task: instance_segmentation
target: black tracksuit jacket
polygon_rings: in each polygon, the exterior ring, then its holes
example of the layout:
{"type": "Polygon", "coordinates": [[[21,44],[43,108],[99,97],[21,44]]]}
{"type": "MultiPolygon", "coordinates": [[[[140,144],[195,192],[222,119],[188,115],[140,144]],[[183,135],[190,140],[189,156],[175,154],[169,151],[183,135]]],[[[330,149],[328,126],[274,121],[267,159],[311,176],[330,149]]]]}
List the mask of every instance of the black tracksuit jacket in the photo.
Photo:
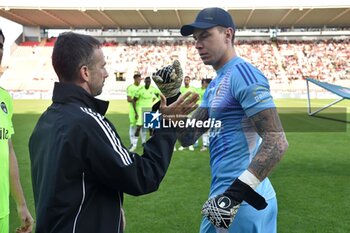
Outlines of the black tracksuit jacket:
{"type": "Polygon", "coordinates": [[[146,142],[142,156],[129,152],[122,143],[118,134],[111,122],[104,117],[108,107],[108,102],[97,99],[93,97],[80,87],[72,84],[55,83],[51,106],[42,114],[29,140],[29,146],[36,213],[36,233],[117,233],[122,232],[122,226],[121,209],[123,201],[123,193],[137,196],[157,190],[168,168],[176,139],[175,129],[162,129],[156,130],[153,136],[146,142]]]}

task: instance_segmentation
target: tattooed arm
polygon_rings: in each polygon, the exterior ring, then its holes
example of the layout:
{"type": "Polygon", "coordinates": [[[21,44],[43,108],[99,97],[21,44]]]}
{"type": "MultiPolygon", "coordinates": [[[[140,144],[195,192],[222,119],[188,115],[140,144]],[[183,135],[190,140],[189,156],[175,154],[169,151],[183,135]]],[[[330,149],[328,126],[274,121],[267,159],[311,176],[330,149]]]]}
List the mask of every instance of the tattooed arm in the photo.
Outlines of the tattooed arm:
{"type": "MultiPolygon", "coordinates": [[[[205,127],[199,128],[193,127],[190,127],[186,128],[178,128],[177,131],[177,136],[182,146],[186,147],[194,144],[199,137],[209,129],[210,128],[203,128],[205,127]]],[[[192,119],[204,121],[208,119],[209,117],[208,113],[208,109],[199,107],[194,112],[190,119],[192,119]]]]}
{"type": "Polygon", "coordinates": [[[262,139],[262,142],[256,155],[253,159],[248,168],[249,171],[253,174],[261,181],[268,176],[270,172],[276,165],[281,159],[288,147],[288,143],[284,132],[277,112],[275,108],[271,108],[262,111],[258,113],[250,118],[257,132],[262,139]]]}

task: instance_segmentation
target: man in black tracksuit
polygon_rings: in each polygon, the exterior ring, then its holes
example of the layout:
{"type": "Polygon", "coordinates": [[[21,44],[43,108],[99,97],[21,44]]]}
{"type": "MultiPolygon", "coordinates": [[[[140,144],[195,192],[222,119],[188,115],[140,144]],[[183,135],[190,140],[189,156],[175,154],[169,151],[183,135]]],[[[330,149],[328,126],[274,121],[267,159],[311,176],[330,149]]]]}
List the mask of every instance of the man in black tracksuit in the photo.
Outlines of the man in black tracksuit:
{"type": "MultiPolygon", "coordinates": [[[[176,138],[175,129],[158,129],[144,147],[144,152],[142,156],[129,152],[122,143],[116,130],[110,121],[104,117],[109,103],[93,97],[101,94],[104,81],[108,75],[105,68],[105,62],[100,43],[92,37],[69,32],[62,34],[58,37],[53,51],[52,62],[60,82],[55,83],[53,94],[53,103],[41,116],[30,138],[29,145],[36,212],[36,232],[48,233],[59,232],[88,233],[123,232],[124,225],[122,212],[123,194],[140,195],[156,191],[169,165],[176,138]]],[[[170,106],[166,106],[163,99],[161,110],[165,113],[175,104],[186,106],[179,114],[187,114],[195,108],[194,104],[197,100],[193,97],[191,102],[184,103],[184,99],[181,97],[170,106]]]]}

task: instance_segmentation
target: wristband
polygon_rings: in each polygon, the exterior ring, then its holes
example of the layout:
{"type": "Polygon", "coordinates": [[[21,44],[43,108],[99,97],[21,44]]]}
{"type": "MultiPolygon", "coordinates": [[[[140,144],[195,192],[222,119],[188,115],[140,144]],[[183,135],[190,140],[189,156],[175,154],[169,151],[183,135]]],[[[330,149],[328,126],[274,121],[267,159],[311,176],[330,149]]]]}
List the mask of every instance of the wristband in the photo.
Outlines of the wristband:
{"type": "Polygon", "coordinates": [[[257,186],[262,182],[259,179],[248,170],[246,170],[237,178],[248,185],[254,190],[258,187],[257,186]]]}

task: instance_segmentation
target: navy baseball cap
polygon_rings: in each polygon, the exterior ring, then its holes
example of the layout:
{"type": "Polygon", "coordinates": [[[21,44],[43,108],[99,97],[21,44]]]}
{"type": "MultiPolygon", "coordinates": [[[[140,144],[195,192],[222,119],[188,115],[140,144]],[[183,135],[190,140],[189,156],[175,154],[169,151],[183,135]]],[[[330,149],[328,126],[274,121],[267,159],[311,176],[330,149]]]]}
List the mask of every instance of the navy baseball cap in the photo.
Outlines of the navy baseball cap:
{"type": "Polygon", "coordinates": [[[211,28],[216,26],[220,26],[228,28],[229,27],[235,29],[235,26],[233,20],[231,16],[228,12],[223,9],[215,7],[213,8],[206,8],[200,11],[197,16],[194,22],[191,24],[186,25],[182,26],[180,31],[183,36],[187,36],[193,34],[194,30],[198,28],[199,29],[206,29],[211,28]]]}

